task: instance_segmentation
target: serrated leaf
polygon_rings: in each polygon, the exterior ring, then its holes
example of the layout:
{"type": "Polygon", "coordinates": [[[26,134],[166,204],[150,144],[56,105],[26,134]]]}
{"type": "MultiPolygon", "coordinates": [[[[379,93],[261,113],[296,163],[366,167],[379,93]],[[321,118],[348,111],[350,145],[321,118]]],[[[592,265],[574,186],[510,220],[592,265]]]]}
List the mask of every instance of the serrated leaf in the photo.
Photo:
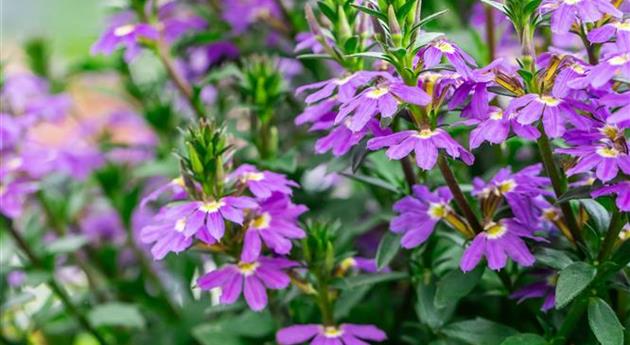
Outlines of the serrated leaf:
{"type": "Polygon", "coordinates": [[[55,254],[68,253],[73,252],[77,250],[87,243],[87,238],[82,235],[68,235],[57,239],[50,243],[46,248],[47,252],[51,254],[55,254]]]}
{"type": "Polygon", "coordinates": [[[471,272],[465,273],[458,269],[453,270],[443,277],[437,284],[437,288],[434,302],[437,307],[443,307],[456,302],[470,293],[479,282],[485,269],[485,266],[480,265],[471,272]]]}
{"type": "Polygon", "coordinates": [[[408,277],[407,273],[401,272],[387,272],[389,273],[367,274],[363,274],[343,279],[338,280],[333,283],[334,286],[340,289],[348,289],[355,288],[367,285],[372,285],[385,282],[389,282],[403,279],[408,277]]]}
{"type": "Polygon", "coordinates": [[[139,311],[136,305],[117,302],[99,305],[90,310],[87,316],[90,322],[94,327],[105,326],[116,326],[134,328],[144,328],[145,324],[145,319],[139,311]]]}
{"type": "Polygon", "coordinates": [[[582,262],[575,262],[564,269],[560,271],[558,281],[556,288],[556,308],[560,309],[564,307],[576,297],[592,282],[596,275],[597,269],[589,264],[582,262]]]}
{"type": "Polygon", "coordinates": [[[448,325],[442,329],[442,332],[450,337],[472,345],[499,345],[507,338],[517,333],[517,331],[507,326],[481,318],[475,318],[477,319],[458,322],[448,325]]]}
{"type": "Polygon", "coordinates": [[[520,334],[512,336],[503,341],[500,345],[547,345],[548,343],[545,338],[535,334],[529,334],[520,334]]]}
{"type": "Polygon", "coordinates": [[[624,329],[615,313],[605,301],[597,297],[593,297],[589,299],[588,316],[589,325],[593,333],[599,342],[603,345],[624,345],[624,329]]]}
{"type": "Polygon", "coordinates": [[[379,244],[376,255],[376,261],[377,269],[381,270],[387,266],[391,262],[398,252],[400,248],[400,240],[401,236],[397,234],[391,232],[387,232],[382,238],[379,244]]]}

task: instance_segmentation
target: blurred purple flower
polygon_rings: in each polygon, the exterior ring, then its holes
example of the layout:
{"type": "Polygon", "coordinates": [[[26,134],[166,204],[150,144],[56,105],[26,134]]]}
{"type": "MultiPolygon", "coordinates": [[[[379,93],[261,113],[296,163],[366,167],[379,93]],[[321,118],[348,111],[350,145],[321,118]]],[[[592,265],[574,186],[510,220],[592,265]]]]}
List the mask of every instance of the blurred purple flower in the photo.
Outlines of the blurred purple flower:
{"type": "Polygon", "coordinates": [[[27,276],[25,272],[21,270],[11,270],[7,275],[7,282],[9,286],[13,288],[17,288],[23,285],[26,281],[27,276]]]}
{"type": "Polygon", "coordinates": [[[528,299],[537,298],[544,298],[544,301],[541,307],[542,312],[546,312],[555,307],[555,292],[557,280],[557,273],[550,270],[543,270],[545,271],[535,273],[539,281],[526,285],[516,291],[510,295],[510,298],[515,299],[520,303],[528,299]]]}
{"type": "Polygon", "coordinates": [[[0,183],[0,212],[9,218],[15,219],[21,215],[26,202],[27,198],[39,188],[36,183],[26,180],[14,179],[16,180],[8,181],[3,177],[0,183]]]}
{"type": "Polygon", "coordinates": [[[221,288],[221,295],[220,300],[222,304],[233,304],[243,293],[247,303],[252,310],[257,311],[263,310],[267,304],[267,294],[266,289],[284,289],[288,287],[290,283],[289,275],[285,271],[286,269],[297,266],[295,262],[282,258],[261,257],[256,261],[247,263],[243,262],[236,264],[230,264],[211,272],[207,273],[198,279],[197,284],[203,290],[208,290],[219,287],[221,288]]]}
{"type": "Polygon", "coordinates": [[[255,166],[248,164],[243,164],[227,176],[228,181],[234,181],[245,185],[256,198],[264,199],[270,197],[275,192],[287,195],[292,195],[292,188],[300,186],[295,182],[290,180],[284,175],[268,171],[259,171],[255,166]]]}
{"type": "Polygon", "coordinates": [[[623,13],[613,6],[610,1],[606,0],[544,0],[540,8],[543,13],[552,12],[551,17],[551,27],[553,32],[561,34],[568,32],[575,21],[579,20],[586,23],[590,22],[594,22],[600,19],[607,14],[616,17],[622,17],[623,13]]]}

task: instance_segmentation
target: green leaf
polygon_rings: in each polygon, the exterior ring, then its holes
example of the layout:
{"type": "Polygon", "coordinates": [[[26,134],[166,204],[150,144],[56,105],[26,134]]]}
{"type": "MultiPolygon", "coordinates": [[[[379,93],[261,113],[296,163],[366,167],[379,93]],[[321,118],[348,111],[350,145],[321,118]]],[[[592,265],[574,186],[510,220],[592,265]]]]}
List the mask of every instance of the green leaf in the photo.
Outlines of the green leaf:
{"type": "Polygon", "coordinates": [[[99,305],[90,310],[88,314],[88,318],[90,322],[94,327],[105,326],[119,326],[133,328],[144,328],[145,324],[145,320],[139,311],[136,305],[117,302],[99,305]]]}
{"type": "Polygon", "coordinates": [[[364,274],[351,277],[344,279],[338,280],[333,283],[334,286],[340,289],[349,289],[367,285],[373,285],[379,283],[394,281],[403,279],[408,277],[407,273],[401,272],[387,272],[389,273],[371,274],[364,274]]]}
{"type": "Polygon", "coordinates": [[[462,272],[460,269],[456,269],[450,272],[437,283],[437,289],[434,302],[437,307],[444,307],[452,303],[456,303],[460,299],[469,294],[479,282],[485,269],[485,266],[481,265],[472,271],[467,273],[462,272]]]}
{"type": "Polygon", "coordinates": [[[360,11],[368,14],[368,15],[376,17],[386,23],[388,22],[388,19],[386,15],[373,9],[363,6],[355,4],[351,5],[356,8],[360,11]]]}
{"type": "Polygon", "coordinates": [[[342,319],[347,317],[355,306],[360,303],[370,290],[371,286],[365,285],[352,289],[344,290],[336,301],[334,311],[334,315],[335,319],[342,319]]]}
{"type": "Polygon", "coordinates": [[[446,9],[432,14],[426,17],[422,18],[418,25],[421,26],[423,26],[433,20],[438,18],[438,17],[443,15],[447,13],[448,11],[448,9],[446,9]]]}
{"type": "Polygon", "coordinates": [[[268,310],[261,312],[255,312],[248,310],[237,317],[233,317],[221,322],[226,332],[244,337],[261,338],[273,333],[276,328],[275,321],[268,310]]]}
{"type": "Polygon", "coordinates": [[[537,249],[533,252],[537,262],[558,270],[561,270],[572,264],[574,260],[568,256],[566,252],[559,250],[551,248],[546,248],[542,247],[537,249]]]}
{"type": "Polygon", "coordinates": [[[366,184],[371,185],[388,190],[392,192],[400,194],[400,190],[395,186],[386,181],[373,177],[369,176],[359,175],[353,175],[342,172],[339,174],[346,177],[366,184]]]}
{"type": "Polygon", "coordinates": [[[575,262],[561,271],[559,274],[559,278],[556,288],[556,308],[560,309],[567,305],[572,300],[577,296],[592,282],[596,275],[597,269],[589,264],[582,262],[575,262]]]}
{"type": "Polygon", "coordinates": [[[421,322],[427,325],[433,330],[439,329],[441,327],[450,319],[455,309],[456,303],[452,303],[443,307],[436,307],[434,302],[436,290],[436,287],[434,282],[427,284],[420,282],[417,287],[417,295],[418,297],[415,310],[421,322]]]}
{"type": "Polygon", "coordinates": [[[500,344],[502,345],[547,345],[548,343],[544,338],[538,335],[525,333],[526,334],[519,334],[508,338],[500,344]]]}
{"type": "Polygon", "coordinates": [[[597,297],[593,297],[589,299],[588,314],[588,319],[591,330],[599,342],[603,345],[624,345],[624,329],[617,317],[615,313],[605,301],[597,297]]]}
{"type": "Polygon", "coordinates": [[[398,252],[400,248],[400,240],[401,236],[397,234],[391,232],[387,232],[382,238],[379,244],[376,255],[376,260],[377,268],[379,271],[387,266],[391,262],[398,252]]]}
{"type": "Polygon", "coordinates": [[[296,58],[299,59],[308,60],[306,59],[321,60],[334,60],[334,58],[329,55],[325,54],[314,54],[310,53],[308,54],[302,54],[297,56],[296,58]]]}
{"type": "Polygon", "coordinates": [[[77,250],[87,243],[87,238],[82,235],[68,235],[57,239],[50,243],[47,247],[47,252],[51,254],[69,253],[77,250]]]}
{"type": "Polygon", "coordinates": [[[570,200],[579,199],[583,199],[590,198],[591,193],[593,190],[593,186],[581,186],[576,188],[572,188],[568,191],[562,195],[556,200],[556,204],[562,203],[570,200]]]}
{"type": "Polygon", "coordinates": [[[604,233],[608,229],[610,222],[610,215],[606,209],[601,204],[596,201],[592,199],[581,199],[577,201],[585,208],[590,217],[590,220],[593,224],[599,233],[604,233]]]}
{"type": "Polygon", "coordinates": [[[193,328],[192,331],[193,336],[203,345],[242,345],[246,344],[241,338],[236,335],[226,332],[224,328],[221,324],[216,322],[210,323],[202,324],[193,328]]]}
{"type": "Polygon", "coordinates": [[[414,52],[421,47],[438,38],[445,35],[443,33],[435,32],[419,32],[413,44],[412,49],[414,52]]]}
{"type": "Polygon", "coordinates": [[[441,332],[454,339],[460,340],[468,344],[475,345],[499,345],[507,338],[517,333],[517,331],[507,326],[481,318],[475,318],[477,319],[458,322],[449,325],[443,328],[441,332]]]}
{"type": "Polygon", "coordinates": [[[505,6],[501,3],[496,1],[490,0],[482,0],[480,1],[498,10],[507,15],[507,12],[505,6]]]}

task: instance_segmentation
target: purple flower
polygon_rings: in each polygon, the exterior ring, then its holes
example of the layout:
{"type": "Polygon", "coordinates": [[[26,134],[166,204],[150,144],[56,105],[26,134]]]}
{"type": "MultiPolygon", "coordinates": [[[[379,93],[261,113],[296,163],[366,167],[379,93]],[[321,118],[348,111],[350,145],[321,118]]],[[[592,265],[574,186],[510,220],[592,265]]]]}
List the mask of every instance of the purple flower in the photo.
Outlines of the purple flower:
{"type": "Polygon", "coordinates": [[[30,121],[50,121],[54,122],[62,120],[68,113],[72,105],[72,100],[67,94],[59,94],[57,95],[49,95],[37,98],[28,103],[25,109],[25,115],[34,118],[30,121]]]}
{"type": "MultiPolygon", "coordinates": [[[[381,129],[379,122],[375,119],[370,120],[364,128],[358,131],[354,132],[347,127],[349,123],[349,119],[337,126],[334,126],[332,119],[327,124],[327,126],[333,126],[329,133],[315,142],[315,152],[321,154],[330,151],[337,157],[345,155],[350,149],[361,141],[364,137],[370,133],[377,137],[391,134],[391,129],[381,129]]],[[[322,121],[320,125],[324,126],[326,124],[322,121]]]]}
{"type": "Polygon", "coordinates": [[[525,168],[516,173],[512,173],[511,168],[507,167],[499,170],[491,180],[486,183],[480,178],[473,179],[473,195],[482,199],[482,209],[488,202],[488,207],[497,207],[496,199],[504,197],[518,220],[525,224],[533,224],[537,223],[537,217],[535,213],[535,207],[533,203],[533,197],[551,194],[546,189],[550,184],[550,180],[545,177],[541,177],[542,168],[542,164],[537,164],[525,168]]]}
{"type": "Polygon", "coordinates": [[[288,195],[292,195],[292,188],[300,186],[295,182],[290,180],[284,175],[268,171],[259,171],[252,165],[244,164],[228,175],[228,181],[237,181],[237,182],[247,186],[254,196],[261,199],[267,198],[271,196],[273,192],[276,192],[288,195]]]}
{"type": "Polygon", "coordinates": [[[91,244],[97,245],[105,243],[112,244],[122,244],[126,238],[126,234],[123,225],[117,212],[110,208],[94,207],[90,207],[87,212],[79,221],[79,226],[82,233],[86,235],[91,244]]]}
{"type": "Polygon", "coordinates": [[[339,273],[344,273],[352,269],[368,273],[388,272],[391,270],[387,267],[382,268],[384,269],[379,270],[376,263],[376,259],[365,258],[361,257],[353,256],[355,257],[349,257],[341,261],[339,268],[339,273]]]}
{"type": "Polygon", "coordinates": [[[140,242],[147,244],[152,244],[151,251],[154,260],[161,260],[170,252],[179,253],[191,246],[195,235],[201,240],[208,244],[214,244],[215,240],[204,232],[186,231],[188,226],[187,220],[188,212],[177,207],[166,207],[152,219],[151,223],[141,228],[140,233],[140,242]]]}
{"type": "Polygon", "coordinates": [[[626,51],[620,53],[614,54],[608,57],[590,70],[587,76],[578,80],[570,85],[574,87],[579,87],[586,83],[596,88],[600,88],[609,82],[613,78],[617,76],[621,76],[627,79],[630,79],[630,51],[626,51]]]}
{"type": "Polygon", "coordinates": [[[157,200],[164,194],[167,193],[169,194],[169,201],[181,200],[187,198],[187,193],[185,189],[185,184],[183,179],[180,175],[180,177],[173,179],[167,183],[162,185],[141,199],[140,203],[140,207],[145,208],[148,204],[157,200]]]}
{"type": "Polygon", "coordinates": [[[230,24],[235,34],[240,34],[249,28],[249,26],[260,20],[269,19],[279,20],[282,18],[281,11],[274,0],[228,0],[222,2],[223,11],[222,18],[230,24]]]}
{"type": "Polygon", "coordinates": [[[566,171],[568,175],[573,175],[590,171],[595,168],[597,178],[604,182],[610,181],[617,176],[619,169],[630,176],[630,158],[627,145],[623,139],[616,141],[612,141],[608,139],[604,139],[590,144],[585,144],[570,148],[562,149],[557,149],[556,152],[567,154],[578,158],[576,165],[566,171]]]}
{"type": "Polygon", "coordinates": [[[606,0],[545,0],[541,6],[541,11],[546,12],[553,11],[551,18],[551,27],[553,32],[560,34],[569,32],[573,23],[577,20],[584,22],[594,22],[600,19],[607,14],[616,17],[622,17],[623,13],[613,6],[610,1],[606,0]]]}
{"type": "Polygon", "coordinates": [[[7,179],[3,177],[0,183],[0,212],[9,218],[15,219],[21,215],[26,202],[27,198],[39,188],[36,183],[26,180],[17,179],[12,181],[7,181],[7,179]]]}
{"type": "Polygon", "coordinates": [[[34,99],[47,95],[48,89],[48,84],[43,79],[31,74],[14,74],[7,77],[0,92],[0,96],[3,103],[3,110],[5,106],[9,107],[13,114],[22,114],[26,108],[34,99]]]}
{"type": "Polygon", "coordinates": [[[554,138],[562,136],[565,131],[565,123],[567,118],[571,115],[578,116],[568,103],[560,99],[550,96],[541,96],[534,94],[528,94],[512,100],[506,111],[509,116],[513,115],[520,124],[525,125],[530,125],[538,120],[542,117],[543,126],[545,131],[550,137],[554,138]]]}
{"type": "Polygon", "coordinates": [[[13,270],[7,274],[7,282],[10,287],[17,288],[21,286],[26,282],[27,276],[25,272],[21,270],[13,270]]]}
{"type": "Polygon", "coordinates": [[[247,197],[238,197],[228,196],[212,201],[193,201],[184,203],[175,207],[183,212],[188,212],[185,224],[184,234],[190,236],[199,232],[206,233],[202,237],[207,239],[209,234],[214,240],[219,241],[223,237],[225,230],[225,220],[233,222],[237,224],[242,225],[244,218],[244,210],[256,208],[258,204],[254,199],[247,197]]]}
{"type": "Polygon", "coordinates": [[[400,215],[393,218],[390,224],[391,230],[396,233],[404,233],[400,244],[405,248],[413,248],[418,246],[424,242],[430,236],[438,222],[447,218],[453,211],[449,204],[452,198],[450,190],[446,187],[439,187],[433,194],[426,186],[420,185],[415,185],[412,189],[412,195],[407,196],[395,203],[392,209],[400,215]]]}
{"type": "Polygon", "coordinates": [[[220,302],[224,304],[233,304],[243,292],[246,301],[250,308],[255,311],[259,311],[265,308],[267,304],[267,294],[266,289],[272,289],[276,290],[288,287],[290,283],[290,277],[285,271],[286,269],[297,266],[295,262],[282,258],[261,257],[257,261],[251,262],[240,262],[237,264],[229,264],[217,270],[208,273],[199,278],[197,282],[198,286],[203,290],[208,290],[219,287],[221,288],[221,293],[220,302]]]}
{"type": "Polygon", "coordinates": [[[541,311],[546,312],[555,307],[555,292],[557,280],[557,273],[550,270],[545,270],[536,274],[539,281],[524,286],[510,295],[510,298],[515,299],[520,303],[528,299],[537,298],[544,298],[544,301],[541,307],[541,311]]]}
{"type": "Polygon", "coordinates": [[[494,107],[490,107],[485,120],[472,119],[464,122],[467,124],[477,124],[476,128],[471,131],[469,141],[470,149],[478,148],[483,142],[487,141],[493,144],[499,144],[505,142],[510,132],[510,128],[519,136],[531,140],[535,140],[540,136],[540,132],[534,127],[530,125],[523,125],[518,122],[513,114],[507,117],[501,108],[494,107]]]}
{"type": "Polygon", "coordinates": [[[417,166],[425,170],[429,170],[433,168],[437,161],[439,149],[444,149],[448,155],[454,158],[459,158],[470,166],[474,160],[474,156],[453,139],[447,132],[441,129],[429,130],[431,129],[424,129],[420,131],[408,130],[399,132],[389,135],[370,139],[367,144],[368,149],[375,150],[388,147],[386,154],[390,159],[400,160],[408,155],[413,151],[415,152],[417,166]]]}
{"type": "Polygon", "coordinates": [[[342,104],[335,120],[336,125],[342,122],[349,116],[350,120],[347,127],[354,132],[359,131],[365,127],[370,120],[379,114],[384,118],[390,118],[394,116],[398,110],[399,104],[404,103],[419,105],[428,105],[431,101],[431,97],[420,88],[408,86],[392,77],[388,76],[384,81],[374,86],[370,86],[346,103],[342,104]]]}
{"type": "Polygon", "coordinates": [[[252,262],[258,258],[262,249],[262,242],[276,254],[284,255],[288,254],[292,248],[291,239],[299,239],[304,238],[305,234],[298,224],[298,217],[307,210],[306,206],[293,204],[286,194],[274,193],[267,199],[261,202],[253,218],[249,223],[244,236],[243,245],[241,256],[241,261],[246,262],[252,262]]]}
{"type": "Polygon", "coordinates": [[[625,127],[630,127],[630,93],[624,93],[620,94],[616,93],[610,93],[600,99],[601,103],[611,108],[618,107],[620,108],[606,118],[606,122],[610,124],[614,124],[625,127]]]}
{"type": "Polygon", "coordinates": [[[605,195],[616,194],[616,204],[619,209],[624,212],[630,212],[630,181],[622,181],[617,183],[602,187],[598,189],[591,193],[592,198],[596,198],[605,195]]]}
{"type": "MultiPolygon", "coordinates": [[[[119,47],[125,47],[125,53],[124,55],[125,61],[129,62],[139,54],[141,49],[141,40],[157,40],[160,35],[159,31],[149,24],[141,23],[133,24],[128,21],[120,24],[122,17],[118,17],[114,21],[112,25],[106,30],[96,43],[91,47],[91,54],[99,54],[110,55],[119,47]]],[[[130,19],[127,15],[125,19],[130,19]]]]}
{"type": "Polygon", "coordinates": [[[593,43],[604,43],[610,41],[614,37],[616,37],[616,44],[618,49],[622,51],[630,51],[630,20],[625,20],[623,21],[617,21],[603,25],[602,27],[594,29],[588,33],[588,39],[593,43]]]}
{"type": "Polygon", "coordinates": [[[22,132],[22,127],[19,121],[12,116],[4,113],[0,113],[0,151],[2,151],[13,148],[18,142],[21,136],[22,132]]]}
{"type": "Polygon", "coordinates": [[[279,330],[276,335],[276,340],[279,345],[294,345],[308,342],[312,345],[366,345],[366,341],[372,341],[381,342],[387,339],[386,334],[375,326],[371,325],[342,324],[338,326],[328,326],[312,324],[290,326],[279,330]]]}
{"type": "Polygon", "coordinates": [[[503,219],[497,222],[491,222],[485,226],[484,232],[477,234],[471,243],[469,247],[465,250],[460,263],[460,267],[463,272],[467,272],[473,270],[482,258],[486,257],[489,267],[493,270],[501,270],[507,263],[507,258],[510,258],[522,266],[532,266],[535,260],[523,239],[528,238],[538,240],[542,240],[533,236],[530,229],[515,219],[503,219]]]}
{"type": "Polygon", "coordinates": [[[476,66],[475,60],[463,50],[453,43],[444,39],[439,39],[431,43],[419,50],[418,57],[424,64],[424,69],[433,67],[439,64],[444,56],[452,65],[453,65],[458,73],[466,77],[472,77],[472,71],[470,66],[476,66]]]}
{"type": "Polygon", "coordinates": [[[387,78],[392,78],[389,74],[383,72],[361,71],[350,75],[339,78],[334,78],[327,80],[301,86],[296,89],[296,96],[308,91],[312,93],[304,99],[307,104],[313,104],[332,97],[336,95],[336,99],[340,102],[345,103],[349,101],[354,97],[357,90],[367,84],[372,80],[378,77],[387,78]]]}

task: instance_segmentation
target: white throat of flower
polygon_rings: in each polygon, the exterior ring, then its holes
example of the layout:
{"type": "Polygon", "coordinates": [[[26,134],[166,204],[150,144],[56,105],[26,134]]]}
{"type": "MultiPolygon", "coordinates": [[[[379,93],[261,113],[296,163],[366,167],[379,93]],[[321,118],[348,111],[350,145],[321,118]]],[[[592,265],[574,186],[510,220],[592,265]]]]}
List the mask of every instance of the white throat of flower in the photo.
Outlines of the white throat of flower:
{"type": "Polygon", "coordinates": [[[340,86],[345,84],[349,82],[353,77],[353,75],[350,75],[339,79],[335,79],[334,82],[334,84],[340,86]]]}
{"type": "Polygon", "coordinates": [[[629,62],[630,62],[630,53],[624,53],[626,54],[619,55],[614,57],[607,61],[612,66],[619,66],[624,65],[629,62]]]}
{"type": "Polygon", "coordinates": [[[490,113],[490,119],[495,120],[495,121],[502,120],[504,116],[504,114],[502,110],[497,110],[490,113]]]}
{"type": "Polygon", "coordinates": [[[497,185],[498,189],[501,194],[505,194],[510,192],[514,190],[518,185],[514,179],[510,179],[502,181],[497,185]]]}
{"type": "Polygon", "coordinates": [[[448,42],[444,41],[440,41],[435,44],[435,47],[444,53],[451,54],[455,53],[456,50],[455,49],[453,45],[448,42]]]}
{"type": "Polygon", "coordinates": [[[437,134],[437,131],[433,131],[429,129],[423,129],[414,134],[417,138],[423,139],[427,139],[437,134]]]}
{"type": "Polygon", "coordinates": [[[115,36],[120,37],[127,35],[132,32],[135,28],[135,25],[131,24],[127,24],[127,25],[120,26],[115,29],[113,33],[114,33],[115,36]]]}
{"type": "Polygon", "coordinates": [[[568,5],[574,5],[579,3],[583,0],[563,0],[564,3],[568,5]]]}
{"type": "Polygon", "coordinates": [[[237,266],[240,273],[244,276],[250,276],[254,274],[260,265],[258,262],[246,263],[248,262],[239,262],[237,266]]]}
{"type": "Polygon", "coordinates": [[[203,203],[199,208],[199,210],[206,213],[210,213],[217,212],[220,208],[224,206],[225,204],[226,203],[221,200],[217,201],[215,201],[207,202],[203,203]]]}
{"type": "Polygon", "coordinates": [[[504,236],[507,232],[507,227],[504,225],[500,223],[491,222],[485,226],[484,229],[487,238],[493,240],[495,240],[500,238],[504,236]]]}
{"type": "Polygon", "coordinates": [[[186,227],[186,223],[187,221],[185,217],[184,217],[177,220],[174,227],[175,231],[176,231],[180,233],[184,232],[184,231],[186,227]]]}
{"type": "Polygon", "coordinates": [[[630,31],[630,21],[626,21],[624,22],[618,22],[613,24],[616,29],[617,27],[617,30],[628,31],[630,31]]]}
{"type": "Polygon", "coordinates": [[[338,338],[342,336],[343,335],[343,331],[340,329],[336,327],[332,326],[325,326],[323,330],[323,335],[327,338],[338,338]]]}
{"type": "Polygon", "coordinates": [[[264,179],[264,173],[260,172],[247,172],[242,175],[242,179],[245,181],[260,181],[264,179]]]}
{"type": "Polygon", "coordinates": [[[557,99],[553,97],[546,95],[544,95],[539,97],[540,102],[546,105],[547,106],[555,107],[555,106],[559,105],[560,101],[557,99]]]}
{"type": "Polygon", "coordinates": [[[366,93],[366,97],[372,99],[377,99],[383,96],[389,92],[389,89],[386,87],[376,87],[366,93]]]}

